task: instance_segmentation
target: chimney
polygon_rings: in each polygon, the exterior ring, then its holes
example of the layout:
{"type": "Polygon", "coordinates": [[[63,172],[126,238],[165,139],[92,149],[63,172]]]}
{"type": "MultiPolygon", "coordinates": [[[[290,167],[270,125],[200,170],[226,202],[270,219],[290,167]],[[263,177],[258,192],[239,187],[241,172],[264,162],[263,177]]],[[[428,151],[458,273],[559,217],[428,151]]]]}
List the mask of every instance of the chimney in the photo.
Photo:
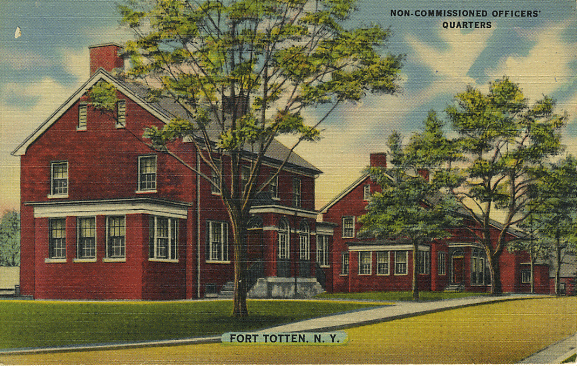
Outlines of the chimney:
{"type": "Polygon", "coordinates": [[[428,169],[417,169],[417,173],[422,177],[428,182],[429,182],[429,179],[430,173],[428,169]]]}
{"type": "Polygon", "coordinates": [[[120,53],[122,46],[115,43],[106,43],[97,45],[89,46],[90,58],[90,75],[93,75],[100,67],[107,71],[111,71],[116,68],[124,68],[124,60],[120,53]]]}
{"type": "Polygon", "coordinates": [[[370,167],[377,167],[386,168],[387,164],[386,153],[380,152],[382,153],[371,153],[370,156],[370,167]]]}

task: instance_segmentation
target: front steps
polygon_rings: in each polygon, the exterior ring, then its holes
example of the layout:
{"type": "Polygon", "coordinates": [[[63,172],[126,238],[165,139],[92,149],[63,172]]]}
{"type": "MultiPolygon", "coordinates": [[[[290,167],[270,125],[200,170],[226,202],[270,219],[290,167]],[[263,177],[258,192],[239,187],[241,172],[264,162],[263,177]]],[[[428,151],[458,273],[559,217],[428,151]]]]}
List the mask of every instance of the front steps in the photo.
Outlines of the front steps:
{"type": "MultiPolygon", "coordinates": [[[[315,278],[300,278],[296,278],[273,277],[259,278],[254,286],[248,291],[247,298],[258,298],[262,299],[269,298],[283,298],[287,299],[300,298],[309,298],[325,291],[315,278]]],[[[204,297],[210,298],[227,299],[232,299],[234,294],[234,285],[233,281],[228,281],[217,294],[208,294],[204,297]]]]}
{"type": "Polygon", "coordinates": [[[444,292],[454,292],[452,293],[460,292],[464,291],[464,285],[462,284],[451,284],[444,289],[444,292]]]}

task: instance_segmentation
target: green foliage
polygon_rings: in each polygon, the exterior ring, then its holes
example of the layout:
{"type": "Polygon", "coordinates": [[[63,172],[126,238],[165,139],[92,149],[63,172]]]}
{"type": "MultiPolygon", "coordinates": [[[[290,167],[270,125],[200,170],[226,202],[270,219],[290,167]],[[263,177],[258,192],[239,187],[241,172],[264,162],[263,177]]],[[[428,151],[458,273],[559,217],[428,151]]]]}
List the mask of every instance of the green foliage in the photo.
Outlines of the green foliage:
{"type": "MultiPolygon", "coordinates": [[[[180,106],[184,112],[161,129],[151,128],[144,133],[154,146],[170,153],[167,144],[177,138],[189,137],[188,141],[195,144],[201,160],[220,176],[218,190],[235,228],[235,282],[242,297],[246,289],[239,288],[242,275],[239,266],[245,255],[244,235],[251,205],[256,195],[265,189],[267,181],[256,186],[263,160],[273,140],[280,135],[294,135],[297,141],[281,166],[286,163],[295,147],[302,141],[317,141],[320,137],[318,126],[341,103],[359,100],[369,93],[397,94],[403,56],[385,53],[385,46],[391,32],[376,25],[360,28],[347,28],[348,21],[356,10],[356,0],[225,0],[221,1],[153,0],[128,0],[119,7],[123,24],[135,30],[136,39],[126,43],[125,52],[131,59],[131,68],[126,76],[132,79],[142,79],[152,86],[151,97],[155,100],[166,98],[180,106]],[[328,112],[317,120],[304,120],[304,110],[329,103],[328,112]],[[241,167],[249,150],[251,155],[249,184],[241,185],[241,167]],[[219,169],[218,154],[224,154],[231,158],[221,162],[230,166],[219,169]]],[[[210,180],[209,176],[197,171],[201,177],[210,180]]]]}
{"type": "Polygon", "coordinates": [[[118,100],[117,98],[116,89],[113,85],[105,81],[101,81],[97,83],[89,90],[88,95],[91,104],[94,108],[99,110],[111,112],[116,110],[116,104],[118,100]]]}
{"type": "Polygon", "coordinates": [[[0,266],[20,266],[20,216],[18,212],[14,210],[5,212],[0,221],[0,266]]]}
{"type": "Polygon", "coordinates": [[[251,331],[311,318],[369,307],[374,307],[375,303],[347,303],[331,301],[249,301],[252,315],[245,319],[232,319],[229,317],[231,301],[190,302],[43,302],[21,301],[0,301],[0,321],[2,328],[0,335],[0,349],[48,347],[73,345],[179,339],[196,337],[217,336],[230,331],[251,331]]]}

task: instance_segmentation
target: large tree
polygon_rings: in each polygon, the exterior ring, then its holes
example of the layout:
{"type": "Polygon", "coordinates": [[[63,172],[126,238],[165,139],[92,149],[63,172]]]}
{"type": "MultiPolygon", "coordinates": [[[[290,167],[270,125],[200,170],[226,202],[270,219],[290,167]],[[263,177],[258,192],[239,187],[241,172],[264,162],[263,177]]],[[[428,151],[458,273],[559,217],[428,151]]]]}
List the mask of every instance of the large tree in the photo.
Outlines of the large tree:
{"type": "Polygon", "coordinates": [[[564,252],[577,242],[577,159],[572,156],[568,156],[558,162],[545,165],[541,170],[536,171],[538,176],[531,192],[531,200],[526,209],[528,213],[528,220],[522,225],[537,237],[533,240],[516,245],[526,249],[532,255],[531,263],[535,262],[532,256],[539,255],[552,259],[555,272],[555,294],[560,295],[560,270],[564,252]]]}
{"type": "Polygon", "coordinates": [[[265,156],[275,137],[285,134],[296,135],[297,144],[302,141],[316,141],[319,137],[318,125],[343,102],[360,100],[369,92],[393,94],[397,92],[402,57],[383,53],[382,49],[390,35],[389,31],[376,25],[347,28],[356,9],[356,0],[165,0],[139,1],[133,0],[120,7],[123,23],[135,30],[136,40],[127,43],[126,49],[131,58],[132,67],[127,77],[139,78],[151,87],[151,97],[171,99],[186,111],[186,115],[177,116],[161,130],[150,129],[146,135],[157,146],[172,154],[169,142],[178,138],[188,138],[195,146],[201,161],[212,169],[219,178],[212,180],[194,167],[190,168],[213,184],[219,191],[230,218],[234,240],[234,316],[247,316],[245,276],[246,264],[246,236],[250,210],[254,197],[275,177],[263,182],[257,181],[265,156]],[[304,121],[303,109],[325,104],[317,120],[304,121]],[[242,168],[248,161],[250,166],[242,186],[242,168]]]}
{"type": "Polygon", "coordinates": [[[18,266],[20,263],[20,216],[18,212],[13,210],[4,213],[0,220],[0,266],[18,266]]]}
{"type": "MultiPolygon", "coordinates": [[[[431,240],[449,237],[450,233],[447,229],[459,225],[461,221],[456,200],[452,195],[448,195],[444,186],[438,182],[435,175],[429,177],[430,170],[435,167],[429,159],[424,156],[421,143],[425,138],[442,137],[436,134],[439,121],[432,112],[426,120],[427,129],[421,134],[414,134],[408,146],[403,146],[400,134],[395,132],[389,138],[389,146],[392,168],[371,168],[371,179],[380,185],[381,190],[373,195],[367,207],[368,212],[360,218],[362,229],[359,235],[385,239],[391,238],[408,239],[412,245],[412,300],[419,300],[419,293],[417,277],[419,266],[425,263],[419,263],[419,247],[430,244],[431,240]]],[[[433,147],[439,153],[448,147],[439,140],[433,147]]]]}
{"type": "Polygon", "coordinates": [[[485,250],[487,256],[491,279],[491,293],[502,294],[499,260],[510,238],[508,233],[511,228],[524,222],[530,214],[526,207],[531,200],[530,192],[538,176],[536,172],[545,161],[561,152],[560,131],[566,120],[566,116],[555,113],[555,101],[546,96],[530,105],[519,85],[505,77],[489,84],[488,93],[469,86],[465,91],[456,95],[453,103],[446,110],[452,133],[455,137],[450,139],[457,145],[458,157],[441,157],[449,162],[444,174],[454,195],[476,224],[468,228],[485,250]],[[492,235],[493,230],[497,230],[497,235],[492,235]],[[498,218],[500,223],[495,222],[493,218],[498,218]]]}

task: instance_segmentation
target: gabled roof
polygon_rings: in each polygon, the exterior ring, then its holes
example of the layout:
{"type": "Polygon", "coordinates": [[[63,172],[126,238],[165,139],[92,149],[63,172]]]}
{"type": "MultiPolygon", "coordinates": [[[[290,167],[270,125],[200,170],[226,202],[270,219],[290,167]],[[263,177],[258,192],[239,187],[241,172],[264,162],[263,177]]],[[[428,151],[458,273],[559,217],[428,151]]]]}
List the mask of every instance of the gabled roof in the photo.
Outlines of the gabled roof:
{"type": "Polygon", "coordinates": [[[322,214],[326,213],[328,209],[329,209],[356,188],[370,176],[369,174],[364,174],[356,180],[336,196],[318,211],[320,212],[318,213],[322,214]]]}
{"type": "MultiPolygon", "coordinates": [[[[319,213],[322,214],[326,213],[329,209],[337,203],[343,198],[355,189],[361,184],[368,178],[370,178],[370,174],[366,173],[362,175],[355,181],[336,196],[328,203],[319,210],[319,213]]],[[[506,232],[518,238],[522,238],[528,236],[524,232],[510,226],[506,232]]],[[[497,229],[502,230],[504,226],[503,224],[491,218],[489,224],[497,229]]],[[[471,215],[468,211],[463,208],[460,208],[458,214],[462,215],[466,217],[471,217],[471,215]]],[[[431,197],[433,203],[438,197],[431,197]]],[[[391,180],[393,179],[387,175],[391,180]]]]}
{"type": "MultiPolygon", "coordinates": [[[[176,116],[186,118],[185,110],[178,104],[162,98],[158,101],[152,102],[147,101],[149,89],[145,85],[135,82],[124,81],[115,77],[105,70],[100,68],[67,100],[46,120],[13,151],[12,155],[19,156],[24,155],[29,146],[35,142],[46,131],[93,86],[100,81],[105,81],[115,86],[117,90],[135,102],[141,107],[153,115],[164,123],[169,123],[172,118],[176,116]]],[[[291,150],[276,140],[274,140],[267,151],[265,157],[270,163],[278,164],[282,163],[291,150]]],[[[314,166],[294,152],[292,152],[287,163],[287,168],[291,168],[303,169],[309,173],[314,175],[322,173],[319,169],[314,166]]],[[[217,135],[215,132],[214,136],[216,139],[217,135]]]]}

